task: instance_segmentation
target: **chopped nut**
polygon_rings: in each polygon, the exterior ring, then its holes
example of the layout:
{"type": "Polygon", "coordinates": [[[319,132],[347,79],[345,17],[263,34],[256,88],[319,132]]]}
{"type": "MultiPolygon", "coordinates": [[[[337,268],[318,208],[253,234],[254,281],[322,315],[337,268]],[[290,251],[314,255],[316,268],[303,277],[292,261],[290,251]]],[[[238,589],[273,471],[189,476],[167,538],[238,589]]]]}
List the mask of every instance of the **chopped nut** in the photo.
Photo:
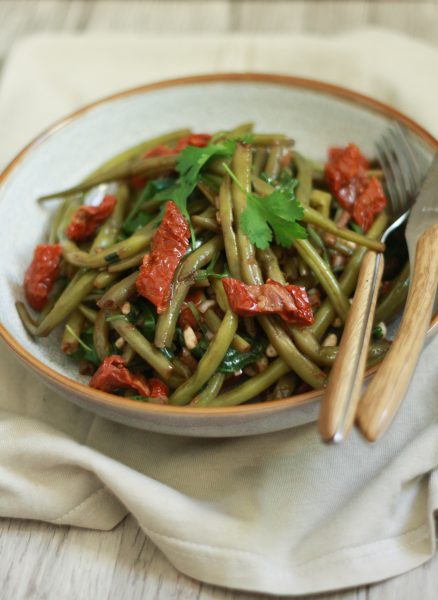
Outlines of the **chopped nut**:
{"type": "Polygon", "coordinates": [[[236,377],[242,375],[243,372],[242,369],[238,369],[240,370],[234,372],[234,376],[236,377]]]}
{"type": "Polygon", "coordinates": [[[336,334],[332,333],[325,338],[325,339],[322,344],[323,347],[332,347],[337,345],[337,338],[336,334]]]}
{"type": "Polygon", "coordinates": [[[270,358],[274,358],[274,357],[278,356],[278,354],[275,348],[272,344],[268,344],[265,351],[266,356],[270,358]]]}
{"type": "Polygon", "coordinates": [[[214,337],[215,334],[210,330],[207,330],[205,334],[205,338],[206,337],[208,341],[211,341],[214,337]]]}
{"type": "Polygon", "coordinates": [[[188,326],[184,329],[183,334],[184,340],[186,347],[190,350],[194,349],[196,346],[198,342],[196,335],[192,327],[188,326]]]}
{"type": "Polygon", "coordinates": [[[216,303],[215,300],[212,299],[208,300],[202,301],[198,308],[199,312],[203,314],[209,309],[213,307],[216,303]]]}
{"type": "Polygon", "coordinates": [[[221,221],[220,212],[218,211],[216,211],[216,220],[219,225],[221,225],[221,221]]]}
{"type": "Polygon", "coordinates": [[[131,310],[131,306],[130,302],[126,302],[122,305],[121,310],[121,311],[123,315],[127,315],[129,314],[131,310]]]}
{"type": "Polygon", "coordinates": [[[120,337],[115,341],[115,346],[117,349],[121,349],[125,345],[125,341],[124,338],[120,337]]]}
{"type": "Polygon", "coordinates": [[[333,327],[338,328],[342,326],[342,319],[341,321],[340,317],[336,317],[334,321],[333,322],[333,327]]]}

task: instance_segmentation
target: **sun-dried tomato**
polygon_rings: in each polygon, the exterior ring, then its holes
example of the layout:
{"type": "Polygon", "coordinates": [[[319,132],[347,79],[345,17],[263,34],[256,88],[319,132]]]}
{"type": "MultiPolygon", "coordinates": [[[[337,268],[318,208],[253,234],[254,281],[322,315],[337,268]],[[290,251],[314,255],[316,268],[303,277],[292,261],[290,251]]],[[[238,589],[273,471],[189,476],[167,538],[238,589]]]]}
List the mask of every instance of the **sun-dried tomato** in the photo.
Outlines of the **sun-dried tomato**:
{"type": "Polygon", "coordinates": [[[168,146],[164,145],[160,145],[154,148],[153,148],[145,153],[143,156],[145,158],[159,157],[173,155],[178,153],[178,150],[175,148],[171,148],[168,146]]]}
{"type": "Polygon", "coordinates": [[[258,285],[247,285],[240,280],[229,278],[223,278],[222,282],[232,310],[240,316],[252,316],[256,314],[276,314],[289,323],[299,325],[311,325],[313,321],[313,312],[305,288],[292,285],[284,285],[272,280],[267,280],[266,284],[258,285]]]}
{"type": "Polygon", "coordinates": [[[375,178],[371,178],[361,195],[357,199],[354,205],[353,212],[353,218],[357,224],[359,224],[366,233],[374,221],[374,216],[382,211],[386,205],[386,198],[381,183],[375,178]]]}
{"type": "Polygon", "coordinates": [[[58,276],[60,263],[62,252],[62,248],[60,244],[42,244],[37,246],[34,252],[33,259],[25,274],[24,285],[26,298],[31,307],[37,310],[42,310],[46,303],[49,295],[58,276]]]}
{"type": "Polygon", "coordinates": [[[162,398],[163,400],[167,400],[169,393],[169,388],[164,382],[157,378],[150,378],[148,384],[149,382],[150,390],[149,397],[154,398],[162,398]]]}
{"type": "Polygon", "coordinates": [[[205,147],[209,142],[212,135],[199,133],[200,134],[191,134],[183,137],[178,140],[174,148],[172,148],[166,145],[160,145],[146,152],[143,156],[145,158],[167,156],[177,154],[188,146],[205,147]]]}
{"type": "Polygon", "coordinates": [[[179,326],[184,330],[185,328],[189,326],[196,330],[198,324],[195,316],[188,303],[192,303],[197,309],[201,303],[203,298],[203,294],[202,290],[197,290],[191,290],[187,296],[181,310],[178,321],[179,326]]]}
{"type": "Polygon", "coordinates": [[[106,195],[100,205],[95,207],[83,205],[76,210],[68,227],[67,226],[66,234],[69,239],[77,241],[81,241],[86,239],[92,235],[96,230],[112,213],[117,202],[116,196],[110,195],[106,195]]]}
{"type": "Polygon", "coordinates": [[[131,373],[125,365],[124,359],[118,355],[112,355],[105,358],[103,362],[94,374],[89,385],[94,388],[110,393],[124,389],[134,389],[139,395],[147,397],[150,395],[150,387],[146,379],[143,375],[136,375],[131,373]]]}
{"type": "Polygon", "coordinates": [[[151,243],[151,253],[145,255],[136,284],[138,293],[143,296],[155,305],[158,313],[164,312],[168,305],[171,293],[171,284],[175,271],[187,249],[189,245],[190,230],[187,221],[174,202],[168,201],[164,217],[151,243]]]}
{"type": "Polygon", "coordinates": [[[374,218],[386,205],[386,199],[380,182],[375,178],[370,178],[368,174],[369,164],[356,145],[350,144],[343,148],[330,148],[328,161],[325,166],[325,177],[331,192],[337,199],[340,205],[352,215],[357,224],[367,231],[373,222],[374,218]]]}
{"type": "Polygon", "coordinates": [[[207,146],[211,139],[211,135],[207,134],[197,133],[199,134],[191,134],[180,139],[177,143],[175,148],[178,153],[188,146],[203,147],[207,146]]]}

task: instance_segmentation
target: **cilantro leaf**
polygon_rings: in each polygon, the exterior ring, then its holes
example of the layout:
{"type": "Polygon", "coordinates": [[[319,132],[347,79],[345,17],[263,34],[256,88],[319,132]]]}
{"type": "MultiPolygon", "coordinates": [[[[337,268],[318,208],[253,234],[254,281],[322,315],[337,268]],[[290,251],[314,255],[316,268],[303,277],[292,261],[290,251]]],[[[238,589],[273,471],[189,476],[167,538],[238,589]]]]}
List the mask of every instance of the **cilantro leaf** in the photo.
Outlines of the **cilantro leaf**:
{"type": "Polygon", "coordinates": [[[289,248],[295,239],[304,239],[308,236],[306,231],[297,221],[303,218],[304,212],[300,203],[288,194],[280,190],[276,190],[268,196],[260,198],[252,194],[247,194],[247,205],[241,216],[240,222],[243,231],[247,236],[250,242],[254,244],[260,249],[266,249],[274,236],[277,243],[284,247],[289,248]]]}

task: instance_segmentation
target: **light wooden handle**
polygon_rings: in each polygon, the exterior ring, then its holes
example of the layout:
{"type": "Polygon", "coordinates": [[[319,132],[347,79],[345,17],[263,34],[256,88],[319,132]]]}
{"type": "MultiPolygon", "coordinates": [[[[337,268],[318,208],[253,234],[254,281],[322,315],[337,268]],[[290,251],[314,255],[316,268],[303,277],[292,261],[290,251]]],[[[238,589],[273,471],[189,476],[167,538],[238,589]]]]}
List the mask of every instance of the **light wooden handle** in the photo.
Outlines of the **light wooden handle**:
{"type": "Polygon", "coordinates": [[[360,271],[357,287],[345,326],[336,360],[331,371],[327,387],[322,401],[318,425],[321,436],[324,441],[338,442],[346,438],[353,424],[363,382],[372,325],[379,288],[383,270],[383,255],[368,251],[364,259],[360,271]]]}
{"type": "Polygon", "coordinates": [[[438,223],[424,232],[417,243],[416,255],[411,284],[405,309],[398,333],[389,351],[359,405],[357,416],[357,423],[364,436],[370,441],[376,441],[386,430],[392,421],[400,405],[409,384],[423,346],[427,329],[429,324],[438,281],[438,223]]]}

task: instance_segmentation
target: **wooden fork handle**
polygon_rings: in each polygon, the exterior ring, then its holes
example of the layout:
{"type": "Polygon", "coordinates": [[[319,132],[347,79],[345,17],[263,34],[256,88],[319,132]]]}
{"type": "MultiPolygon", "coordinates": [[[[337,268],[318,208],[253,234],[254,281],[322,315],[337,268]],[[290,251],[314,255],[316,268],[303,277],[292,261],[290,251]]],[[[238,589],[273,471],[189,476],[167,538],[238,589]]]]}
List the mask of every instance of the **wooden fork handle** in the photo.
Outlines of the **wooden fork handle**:
{"type": "Polygon", "coordinates": [[[369,441],[375,441],[386,431],[393,419],[400,405],[409,384],[423,346],[432,311],[438,280],[438,224],[435,224],[424,232],[418,240],[411,284],[405,309],[398,333],[389,351],[359,404],[357,415],[357,423],[360,430],[369,441]]]}
{"type": "Polygon", "coordinates": [[[328,385],[322,400],[318,425],[321,436],[324,441],[338,442],[346,438],[353,424],[362,387],[374,314],[384,262],[383,255],[368,251],[362,263],[355,295],[348,316],[340,344],[339,351],[329,377],[328,385]]]}

